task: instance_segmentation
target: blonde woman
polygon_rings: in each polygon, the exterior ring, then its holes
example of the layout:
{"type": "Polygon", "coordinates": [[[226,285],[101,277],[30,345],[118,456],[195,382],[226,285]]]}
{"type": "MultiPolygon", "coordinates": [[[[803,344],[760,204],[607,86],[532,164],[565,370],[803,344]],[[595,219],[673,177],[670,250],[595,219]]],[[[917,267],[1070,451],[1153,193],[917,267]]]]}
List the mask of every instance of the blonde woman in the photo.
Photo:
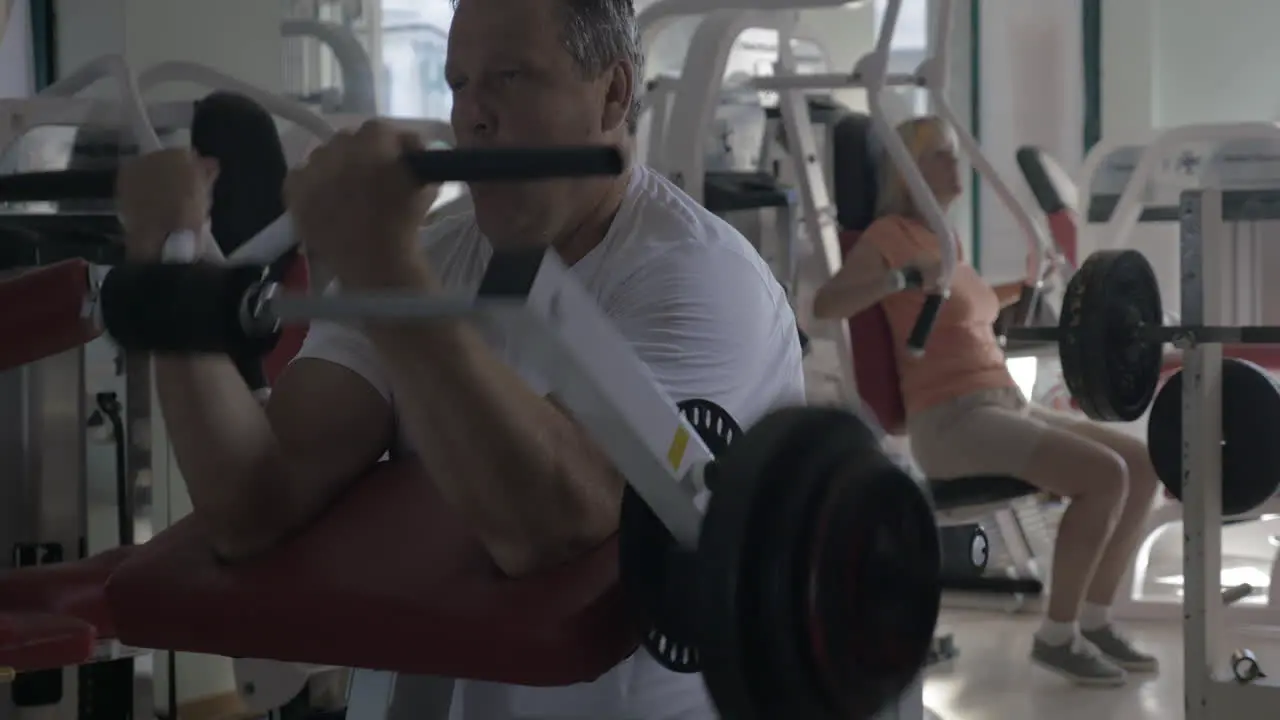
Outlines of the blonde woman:
{"type": "MultiPolygon", "coordinates": [[[[1137,545],[1159,481],[1140,441],[1076,417],[1028,404],[1009,372],[992,327],[1002,303],[1012,300],[1012,290],[999,294],[970,266],[960,261],[951,282],[951,294],[939,314],[923,358],[912,358],[904,345],[925,298],[921,289],[892,293],[891,273],[908,265],[922,269],[927,283],[935,282],[940,260],[937,240],[912,199],[901,173],[883,157],[877,218],[845,260],[844,267],[815,295],[814,315],[821,318],[847,318],[880,302],[893,333],[911,449],[923,471],[933,479],[986,474],[1011,475],[1069,501],[1056,541],[1046,616],[1032,643],[1031,659],[1038,665],[1082,685],[1113,686],[1124,684],[1128,672],[1156,672],[1157,659],[1137,649],[1112,627],[1107,612],[1137,545]]],[[[958,164],[950,132],[938,118],[913,118],[898,130],[940,206],[948,207],[962,194],[958,164]]]]}

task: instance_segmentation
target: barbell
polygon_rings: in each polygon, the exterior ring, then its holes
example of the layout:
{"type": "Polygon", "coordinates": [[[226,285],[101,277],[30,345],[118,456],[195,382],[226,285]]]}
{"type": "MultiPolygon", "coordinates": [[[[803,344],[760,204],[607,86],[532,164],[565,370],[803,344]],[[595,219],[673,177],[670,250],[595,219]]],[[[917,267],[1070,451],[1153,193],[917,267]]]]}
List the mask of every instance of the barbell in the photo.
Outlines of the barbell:
{"type": "MultiPolygon", "coordinates": [[[[668,478],[629,475],[620,524],[619,555],[622,585],[637,610],[643,644],[662,665],[679,672],[702,672],[722,716],[741,719],[778,717],[784,712],[812,718],[870,718],[901,696],[927,662],[941,596],[941,553],[937,526],[928,497],[914,477],[882,452],[877,434],[852,411],[801,407],[774,411],[744,433],[722,408],[702,399],[680,403],[685,420],[707,446],[715,460],[696,471],[710,495],[694,547],[678,542],[663,514],[636,490],[668,478]]],[[[103,279],[96,302],[104,329],[123,349],[165,353],[265,351],[283,324],[324,319],[514,318],[526,310],[524,297],[377,295],[312,296],[286,293],[255,267],[202,264],[118,265],[103,279]]]]}
{"type": "Polygon", "coordinates": [[[1155,398],[1164,361],[1164,344],[1182,347],[1207,343],[1280,344],[1280,327],[1165,326],[1160,291],[1154,270],[1142,253],[1132,250],[1098,251],[1088,257],[1067,285],[1057,327],[1016,327],[1005,330],[1007,339],[1035,343],[1057,343],[1065,384],[1082,411],[1093,420],[1131,422],[1143,416],[1155,398]]]}
{"type": "MultiPolygon", "coordinates": [[[[1107,250],[1091,254],[1068,283],[1057,328],[1009,328],[1005,337],[1025,342],[1057,342],[1066,387],[1086,416],[1099,421],[1135,421],[1150,409],[1147,450],[1159,479],[1176,499],[1182,497],[1182,373],[1176,373],[1160,388],[1165,343],[1183,348],[1204,343],[1280,344],[1280,327],[1165,326],[1161,297],[1154,269],[1142,254],[1133,250],[1107,250]]],[[[1280,427],[1280,387],[1266,370],[1242,359],[1224,358],[1221,377],[1223,462],[1221,495],[1223,513],[1229,516],[1248,512],[1276,494],[1280,486],[1280,443],[1275,440],[1275,428],[1280,427]]]]}
{"type": "MultiPolygon", "coordinates": [[[[619,536],[621,584],[634,608],[642,642],[661,664],[681,672],[701,672],[721,716],[741,720],[787,716],[868,720],[899,699],[927,662],[940,606],[940,543],[931,503],[914,476],[883,453],[878,434],[855,413],[844,409],[796,407],[774,411],[744,432],[714,403],[697,399],[669,409],[678,427],[698,436],[709,460],[683,471],[665,448],[667,462],[637,463],[612,441],[602,444],[627,479],[619,536]]],[[[481,289],[479,295],[315,295],[286,293],[259,264],[119,264],[104,275],[85,311],[125,350],[171,354],[220,353],[236,356],[269,351],[285,324],[319,320],[520,318],[526,327],[542,326],[551,358],[562,352],[557,368],[590,368],[588,354],[615,374],[623,371],[597,358],[639,362],[551,251],[495,254],[488,268],[493,274],[524,278],[528,284],[519,292],[481,289]],[[571,344],[565,328],[573,323],[598,328],[597,335],[571,344]],[[500,272],[532,261],[532,272],[500,272]]],[[[0,182],[0,196],[58,200],[67,187],[49,176],[0,182]]],[[[520,177],[556,175],[566,167],[544,152],[519,156],[520,177]]],[[[597,411],[624,395],[649,409],[668,402],[659,390],[636,387],[586,406],[597,411]]],[[[563,403],[575,415],[592,381],[572,378],[563,403]]],[[[616,155],[597,152],[583,174],[619,172],[616,155]]],[[[102,193],[102,182],[81,176],[75,193],[102,193]]],[[[655,429],[609,425],[613,434],[640,437],[655,429]]],[[[464,162],[470,180],[499,177],[492,166],[481,174],[464,162]]],[[[518,152],[504,151],[492,156],[509,169],[518,152]]],[[[597,422],[599,416],[587,411],[583,423],[597,422]]],[[[672,421],[648,418],[659,429],[672,421]]],[[[0,226],[22,220],[0,217],[0,226]]]]}

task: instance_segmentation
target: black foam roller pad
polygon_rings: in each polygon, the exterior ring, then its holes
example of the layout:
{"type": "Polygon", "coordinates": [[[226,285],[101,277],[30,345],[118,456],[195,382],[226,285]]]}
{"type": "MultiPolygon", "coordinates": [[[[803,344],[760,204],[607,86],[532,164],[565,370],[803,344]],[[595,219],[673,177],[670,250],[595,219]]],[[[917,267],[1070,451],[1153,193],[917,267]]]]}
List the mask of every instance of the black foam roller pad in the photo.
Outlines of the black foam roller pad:
{"type": "Polygon", "coordinates": [[[198,263],[194,264],[126,264],[113,269],[103,281],[99,299],[105,329],[117,343],[129,350],[163,353],[225,353],[236,357],[259,356],[270,351],[278,338],[278,332],[262,336],[249,333],[244,326],[242,312],[245,300],[259,285],[264,273],[261,266],[239,265],[228,266],[198,263]]]}

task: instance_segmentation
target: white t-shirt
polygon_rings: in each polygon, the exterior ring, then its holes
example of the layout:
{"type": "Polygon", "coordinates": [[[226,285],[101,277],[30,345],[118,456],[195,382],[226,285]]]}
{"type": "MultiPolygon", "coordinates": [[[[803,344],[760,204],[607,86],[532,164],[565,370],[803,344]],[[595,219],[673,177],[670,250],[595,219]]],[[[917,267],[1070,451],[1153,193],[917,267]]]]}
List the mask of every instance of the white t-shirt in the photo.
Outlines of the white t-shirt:
{"type": "MultiPolygon", "coordinates": [[[[672,401],[699,398],[718,403],[746,429],[772,408],[805,403],[804,385],[796,322],[783,290],[760,255],[736,229],[701,206],[657,172],[638,166],[633,172],[624,201],[603,241],[569,270],[596,300],[672,401]]],[[[633,720],[689,720],[714,717],[700,677],[669,673],[642,650],[595,682],[562,688],[530,688],[469,681],[456,683],[452,720],[488,720],[566,718],[633,720]]],[[[476,292],[493,251],[475,225],[474,213],[445,218],[425,231],[423,239],[431,267],[450,291],[476,292]]],[[[324,322],[314,324],[298,356],[339,363],[361,375],[395,407],[392,384],[371,343],[356,328],[324,322]]],[[[493,350],[534,386],[541,384],[496,327],[482,329],[493,350]]]]}

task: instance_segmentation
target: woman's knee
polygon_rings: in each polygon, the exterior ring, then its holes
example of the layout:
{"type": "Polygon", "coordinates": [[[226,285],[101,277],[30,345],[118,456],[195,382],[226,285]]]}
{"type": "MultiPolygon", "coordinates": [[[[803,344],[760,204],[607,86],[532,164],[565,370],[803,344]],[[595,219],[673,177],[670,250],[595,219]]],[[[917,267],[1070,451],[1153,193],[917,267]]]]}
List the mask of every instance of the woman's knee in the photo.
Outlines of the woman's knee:
{"type": "Polygon", "coordinates": [[[1031,458],[1028,480],[1057,495],[1073,499],[1091,498],[1096,503],[1104,504],[1114,513],[1118,513],[1127,498],[1130,482],[1130,469],[1125,457],[1111,447],[1070,433],[1051,431],[1041,440],[1031,458]]]}

